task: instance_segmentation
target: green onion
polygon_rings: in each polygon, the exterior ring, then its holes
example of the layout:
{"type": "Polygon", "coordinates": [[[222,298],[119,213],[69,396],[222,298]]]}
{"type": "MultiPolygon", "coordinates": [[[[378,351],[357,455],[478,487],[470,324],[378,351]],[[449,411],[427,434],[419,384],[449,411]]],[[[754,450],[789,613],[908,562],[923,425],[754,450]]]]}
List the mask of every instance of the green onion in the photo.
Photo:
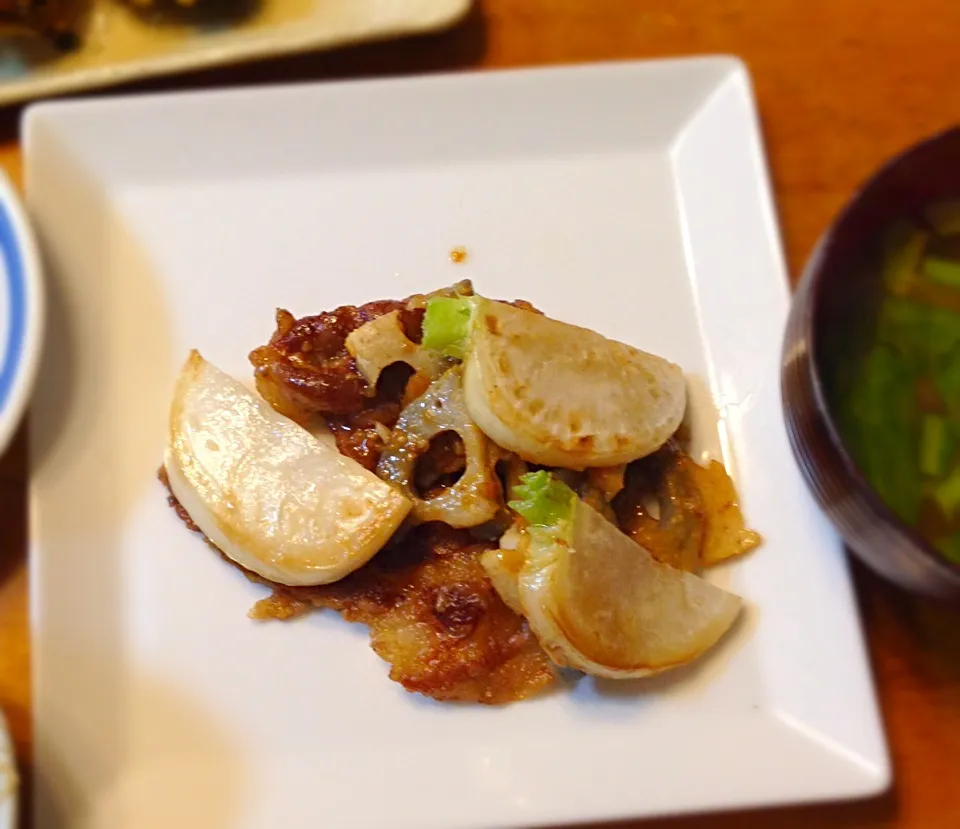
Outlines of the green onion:
{"type": "Polygon", "coordinates": [[[953,517],[960,505],[960,468],[956,468],[945,480],[934,488],[933,492],[933,496],[944,514],[948,519],[953,517]]]}
{"type": "Polygon", "coordinates": [[[936,256],[928,256],[923,260],[922,273],[931,280],[950,287],[960,288],[960,262],[936,256]]]}
{"type": "Polygon", "coordinates": [[[438,351],[446,356],[462,360],[465,355],[474,313],[475,304],[471,297],[435,297],[428,300],[422,327],[422,346],[438,351]]]}
{"type": "Polygon", "coordinates": [[[891,228],[884,242],[885,251],[883,269],[883,279],[892,293],[901,296],[906,295],[918,274],[920,265],[929,239],[928,234],[905,222],[899,222],[891,228]]]}
{"type": "Polygon", "coordinates": [[[923,474],[930,477],[938,477],[944,474],[947,459],[945,450],[947,446],[947,425],[943,418],[935,415],[925,415],[921,422],[920,466],[923,474]]]}
{"type": "Polygon", "coordinates": [[[515,500],[510,500],[508,506],[534,526],[552,527],[571,518],[576,496],[572,490],[545,470],[523,474],[520,479],[521,483],[515,486],[511,494],[515,500]]]}

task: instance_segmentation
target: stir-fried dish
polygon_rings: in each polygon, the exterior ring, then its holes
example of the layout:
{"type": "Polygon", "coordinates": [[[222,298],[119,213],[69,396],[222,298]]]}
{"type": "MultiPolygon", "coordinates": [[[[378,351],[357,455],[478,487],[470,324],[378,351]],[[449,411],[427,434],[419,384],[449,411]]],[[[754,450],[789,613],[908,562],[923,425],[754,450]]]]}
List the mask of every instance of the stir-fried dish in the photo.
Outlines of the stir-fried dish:
{"type": "Polygon", "coordinates": [[[745,527],[732,481],[721,464],[699,465],[685,451],[682,423],[686,408],[686,380],[678,367],[659,357],[543,315],[527,303],[486,300],[466,282],[433,294],[346,307],[299,319],[281,309],[269,342],[251,352],[257,395],[192,352],[180,376],[171,409],[169,443],[161,475],[180,518],[232,563],[271,590],[251,611],[252,618],[284,620],[325,608],[370,627],[372,648],[391,665],[391,677],[408,689],[444,700],[504,703],[529,696],[557,682],[560,667],[614,679],[643,676],[687,663],[714,647],[741,612],[742,600],[697,575],[702,569],[756,547],[760,537],[745,527]]]}
{"type": "Polygon", "coordinates": [[[846,377],[841,377],[836,394],[841,429],[859,467],[886,503],[947,559],[960,564],[960,202],[931,204],[917,220],[899,222],[886,234],[883,264],[884,292],[862,356],[853,361],[846,377]]]}

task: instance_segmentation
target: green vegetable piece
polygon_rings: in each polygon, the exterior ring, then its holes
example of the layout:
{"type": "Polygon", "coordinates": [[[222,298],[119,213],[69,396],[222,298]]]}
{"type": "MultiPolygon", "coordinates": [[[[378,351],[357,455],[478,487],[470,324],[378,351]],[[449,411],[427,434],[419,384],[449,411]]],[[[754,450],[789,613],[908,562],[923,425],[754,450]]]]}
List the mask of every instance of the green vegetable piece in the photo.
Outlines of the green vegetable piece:
{"type": "Polygon", "coordinates": [[[927,220],[937,233],[944,236],[950,236],[960,234],[960,200],[950,200],[933,203],[927,206],[924,211],[927,220]]]}
{"type": "Polygon", "coordinates": [[[921,422],[920,467],[923,474],[930,477],[938,477],[944,474],[947,462],[946,451],[948,444],[948,436],[947,425],[943,418],[935,415],[925,415],[921,422]]]}
{"type": "Polygon", "coordinates": [[[911,286],[919,274],[920,266],[929,238],[929,234],[906,222],[901,221],[892,226],[884,241],[883,279],[890,291],[896,295],[902,296],[908,293],[911,286]]]}
{"type": "Polygon", "coordinates": [[[953,517],[960,505],[960,467],[958,467],[941,483],[934,488],[933,492],[933,496],[943,512],[949,518],[953,517]]]}
{"type": "Polygon", "coordinates": [[[933,372],[933,380],[939,392],[954,423],[960,425],[960,349],[948,354],[939,361],[933,372]]]}
{"type": "Polygon", "coordinates": [[[571,519],[577,496],[570,488],[545,470],[523,474],[520,478],[521,483],[515,486],[512,492],[513,499],[507,505],[535,527],[556,528],[571,519]]]}
{"type": "Polygon", "coordinates": [[[428,300],[422,327],[422,346],[438,351],[446,356],[462,360],[465,355],[475,309],[475,300],[470,297],[435,297],[428,300]]]}
{"type": "Polygon", "coordinates": [[[950,287],[960,288],[960,263],[949,259],[933,256],[928,256],[923,260],[922,269],[923,274],[931,280],[950,287]]]}
{"type": "Polygon", "coordinates": [[[960,349],[960,314],[948,309],[925,305],[909,300],[892,298],[884,302],[880,310],[877,334],[878,340],[891,346],[909,359],[918,373],[928,373],[932,368],[932,361],[960,349]]]}
{"type": "Polygon", "coordinates": [[[918,516],[922,491],[917,449],[920,439],[920,419],[914,404],[915,373],[911,364],[898,350],[884,344],[878,344],[866,356],[852,386],[839,403],[839,418],[842,431],[853,456],[863,474],[884,501],[906,522],[914,524],[918,516]]]}

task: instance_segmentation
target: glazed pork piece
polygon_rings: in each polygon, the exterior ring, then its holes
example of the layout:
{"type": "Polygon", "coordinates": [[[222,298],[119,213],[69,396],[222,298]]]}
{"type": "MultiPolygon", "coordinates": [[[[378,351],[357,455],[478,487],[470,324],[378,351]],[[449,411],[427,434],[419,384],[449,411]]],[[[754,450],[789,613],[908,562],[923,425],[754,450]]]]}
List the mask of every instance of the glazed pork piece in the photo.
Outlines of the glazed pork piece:
{"type": "Polygon", "coordinates": [[[423,310],[407,310],[405,302],[386,300],[359,306],[343,306],[333,311],[298,319],[284,309],[276,312],[276,329],[267,344],[254,350],[249,357],[254,367],[257,390],[279,412],[308,428],[320,416],[331,427],[340,451],[372,470],[376,466],[386,436],[396,421],[410,372],[400,365],[384,374],[374,395],[358,370],[356,362],[346,349],[347,336],[365,323],[394,311],[398,312],[410,339],[418,342],[423,310]]]}

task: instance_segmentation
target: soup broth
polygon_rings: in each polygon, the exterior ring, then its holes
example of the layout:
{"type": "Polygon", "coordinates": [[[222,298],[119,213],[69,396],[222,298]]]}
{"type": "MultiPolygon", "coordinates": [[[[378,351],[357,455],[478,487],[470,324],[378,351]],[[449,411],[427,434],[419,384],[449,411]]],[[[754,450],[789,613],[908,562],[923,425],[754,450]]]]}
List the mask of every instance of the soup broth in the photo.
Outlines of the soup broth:
{"type": "Polygon", "coordinates": [[[949,560],[960,563],[960,201],[930,205],[919,218],[896,222],[884,236],[879,264],[883,271],[883,290],[866,336],[860,339],[855,358],[837,378],[833,395],[839,429],[861,471],[888,506],[949,560]]]}

